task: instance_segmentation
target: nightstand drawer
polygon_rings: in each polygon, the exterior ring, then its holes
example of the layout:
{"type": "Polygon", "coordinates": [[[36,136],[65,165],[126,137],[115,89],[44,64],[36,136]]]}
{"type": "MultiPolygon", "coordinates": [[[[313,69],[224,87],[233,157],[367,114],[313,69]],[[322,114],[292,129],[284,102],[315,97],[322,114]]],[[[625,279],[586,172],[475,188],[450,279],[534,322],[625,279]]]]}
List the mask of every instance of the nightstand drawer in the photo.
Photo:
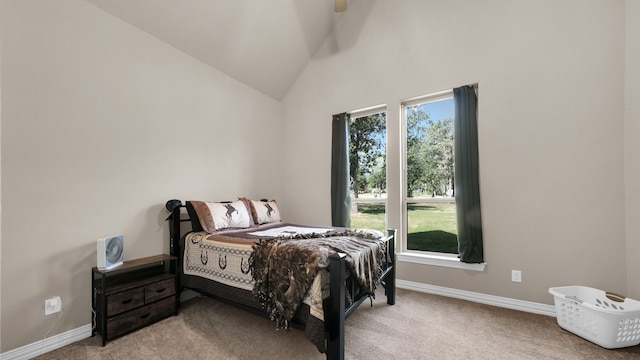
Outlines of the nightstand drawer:
{"type": "Polygon", "coordinates": [[[151,304],[145,307],[148,311],[149,315],[145,317],[141,318],[142,324],[144,326],[155,322],[168,317],[175,314],[176,305],[176,301],[175,297],[171,297],[151,304]]]}
{"type": "Polygon", "coordinates": [[[119,293],[114,294],[107,297],[107,312],[109,316],[118,314],[142,305],[144,304],[144,292],[143,288],[137,288],[133,289],[119,293]]]}
{"type": "Polygon", "coordinates": [[[145,298],[145,303],[149,303],[175,294],[175,278],[172,278],[161,281],[147,285],[144,290],[145,298]]]}
{"type": "Polygon", "coordinates": [[[107,326],[107,333],[109,339],[116,337],[140,328],[169,316],[175,312],[175,298],[171,297],[131,311],[117,315],[109,319],[107,326]]]}

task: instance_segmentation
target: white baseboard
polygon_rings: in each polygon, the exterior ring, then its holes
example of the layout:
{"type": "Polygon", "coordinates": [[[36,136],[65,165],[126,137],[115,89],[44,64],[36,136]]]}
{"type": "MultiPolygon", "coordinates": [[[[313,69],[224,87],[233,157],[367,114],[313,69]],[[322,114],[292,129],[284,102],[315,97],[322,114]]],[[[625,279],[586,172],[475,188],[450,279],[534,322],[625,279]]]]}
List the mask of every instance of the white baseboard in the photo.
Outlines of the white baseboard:
{"type": "Polygon", "coordinates": [[[24,360],[32,358],[62,347],[77,341],[85,339],[91,336],[92,330],[91,323],[78,328],[41,340],[7,352],[0,354],[0,358],[3,360],[24,360]]]}
{"type": "MultiPolygon", "coordinates": [[[[0,360],[26,360],[60,348],[77,341],[85,339],[92,335],[92,328],[91,323],[48,338],[0,354],[0,360]]],[[[200,294],[194,291],[187,289],[181,293],[180,300],[182,302],[200,296],[200,294]]]]}
{"type": "Polygon", "coordinates": [[[466,300],[479,303],[533,313],[556,317],[556,308],[552,305],[543,304],[515,299],[496,296],[456,289],[414,282],[398,279],[396,282],[396,287],[410,290],[438,295],[466,300]]]}
{"type": "MultiPolygon", "coordinates": [[[[399,288],[438,295],[466,300],[474,302],[522,311],[556,317],[555,306],[502,297],[444,287],[402,280],[396,280],[396,286],[399,288]]],[[[77,341],[85,339],[91,336],[91,323],[83,326],[19,348],[0,354],[0,359],[5,360],[27,360],[62,347],[77,341]]],[[[188,290],[181,293],[181,301],[185,301],[200,295],[196,292],[188,290]]]]}

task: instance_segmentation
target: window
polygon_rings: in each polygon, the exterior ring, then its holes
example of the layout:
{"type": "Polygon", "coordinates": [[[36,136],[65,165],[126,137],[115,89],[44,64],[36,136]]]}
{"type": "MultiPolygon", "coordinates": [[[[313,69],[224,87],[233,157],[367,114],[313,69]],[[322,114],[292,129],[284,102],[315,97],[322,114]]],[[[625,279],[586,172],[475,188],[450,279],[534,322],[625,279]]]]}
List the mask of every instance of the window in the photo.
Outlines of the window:
{"type": "Polygon", "coordinates": [[[384,108],[377,107],[360,111],[352,112],[349,123],[349,168],[351,207],[350,217],[351,221],[351,227],[375,229],[386,233],[386,201],[387,197],[386,186],[386,113],[384,108]]]}
{"type": "Polygon", "coordinates": [[[458,254],[457,227],[454,175],[454,114],[453,91],[442,93],[404,103],[402,109],[404,132],[404,160],[405,164],[403,202],[404,219],[406,232],[406,249],[439,253],[458,254]]]}
{"type": "Polygon", "coordinates": [[[451,90],[402,102],[400,111],[391,114],[390,119],[401,113],[398,120],[390,124],[392,132],[398,134],[387,141],[387,110],[385,106],[376,107],[361,111],[333,115],[332,134],[332,162],[331,195],[332,225],[375,229],[385,232],[388,217],[394,226],[398,226],[399,252],[401,260],[477,270],[484,269],[482,222],[480,201],[477,114],[477,85],[466,85],[451,90]],[[387,214],[389,203],[394,213],[387,214]],[[387,149],[391,155],[387,163],[387,149]]]}

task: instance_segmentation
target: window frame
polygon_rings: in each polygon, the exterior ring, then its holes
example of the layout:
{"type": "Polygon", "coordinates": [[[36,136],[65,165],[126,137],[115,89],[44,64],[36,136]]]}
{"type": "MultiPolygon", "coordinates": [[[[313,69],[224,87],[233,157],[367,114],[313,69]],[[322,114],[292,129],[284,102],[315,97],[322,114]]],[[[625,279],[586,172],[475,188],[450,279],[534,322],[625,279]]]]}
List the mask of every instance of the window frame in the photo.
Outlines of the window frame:
{"type": "MultiPolygon", "coordinates": [[[[385,158],[387,158],[389,154],[388,147],[389,143],[388,138],[388,108],[386,104],[378,105],[347,112],[350,117],[350,121],[355,121],[359,118],[365,117],[385,112],[385,158]]],[[[353,197],[350,198],[351,204],[358,203],[383,203],[385,208],[385,228],[388,228],[389,219],[388,218],[388,196],[385,196],[384,199],[380,198],[378,200],[362,199],[356,199],[353,197]]],[[[386,177],[388,178],[389,174],[388,166],[385,166],[386,177]]],[[[387,233],[384,230],[383,233],[387,233]]]]}
{"type": "Polygon", "coordinates": [[[400,152],[401,160],[401,189],[400,193],[401,199],[401,225],[398,230],[401,244],[397,256],[399,261],[422,264],[478,271],[484,271],[486,263],[474,264],[460,262],[457,254],[444,253],[428,251],[412,250],[407,250],[408,236],[408,216],[407,205],[410,203],[432,203],[441,202],[441,200],[429,199],[418,199],[412,198],[408,202],[407,185],[407,173],[408,169],[407,158],[407,133],[408,129],[407,118],[407,108],[454,98],[454,88],[422,96],[411,98],[400,102],[401,140],[400,152]]]}
{"type": "Polygon", "coordinates": [[[346,112],[352,117],[358,118],[386,111],[387,124],[386,128],[387,184],[387,196],[383,201],[385,205],[385,226],[389,227],[390,216],[394,217],[393,222],[400,221],[397,229],[398,233],[396,239],[396,258],[398,262],[410,263],[483,272],[487,262],[477,264],[461,262],[456,254],[452,254],[406,250],[406,203],[402,200],[406,198],[406,150],[406,115],[403,115],[403,107],[437,100],[453,96],[453,87],[451,89],[413,98],[409,98],[388,104],[379,105],[346,112]],[[393,208],[393,215],[389,213],[389,205],[393,208]],[[389,180],[395,178],[390,189],[389,180]],[[400,206],[400,217],[395,211],[400,206]],[[397,169],[403,174],[392,173],[397,169]],[[397,167],[388,165],[392,163],[397,164],[397,167]],[[396,184],[401,188],[398,190],[396,184]]]}
{"type": "MultiPolygon", "coordinates": [[[[401,102],[400,107],[401,105],[402,138],[401,142],[402,172],[401,207],[402,211],[402,229],[401,236],[404,240],[402,246],[402,252],[409,254],[422,254],[433,255],[439,257],[457,259],[457,254],[452,254],[429,251],[413,250],[407,249],[408,241],[408,213],[407,208],[409,203],[432,203],[443,202],[439,200],[428,198],[417,199],[413,198],[409,201],[407,186],[408,158],[407,154],[408,150],[407,144],[408,124],[408,109],[414,107],[449,99],[453,99],[453,89],[448,90],[414,98],[401,102]]],[[[453,200],[455,204],[455,196],[453,200]]]]}

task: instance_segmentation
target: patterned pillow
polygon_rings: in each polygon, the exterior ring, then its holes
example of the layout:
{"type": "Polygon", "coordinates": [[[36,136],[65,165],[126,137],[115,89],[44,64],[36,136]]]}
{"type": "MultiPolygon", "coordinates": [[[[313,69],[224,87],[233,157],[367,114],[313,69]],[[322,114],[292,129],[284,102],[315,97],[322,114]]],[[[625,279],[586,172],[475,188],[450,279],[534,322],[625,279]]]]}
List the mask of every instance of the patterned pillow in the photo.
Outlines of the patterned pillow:
{"type": "Polygon", "coordinates": [[[251,200],[252,210],[252,214],[254,218],[254,222],[257,224],[261,224],[277,222],[281,221],[280,213],[275,200],[267,201],[255,201],[251,200]]]}
{"type": "Polygon", "coordinates": [[[255,226],[256,225],[254,212],[252,202],[249,198],[241,197],[237,199],[243,202],[249,214],[250,226],[251,227],[255,226]]]}
{"type": "Polygon", "coordinates": [[[250,216],[248,210],[243,201],[237,201],[229,203],[219,203],[199,201],[191,201],[203,230],[209,233],[228,228],[246,228],[251,225],[250,216]]]}

